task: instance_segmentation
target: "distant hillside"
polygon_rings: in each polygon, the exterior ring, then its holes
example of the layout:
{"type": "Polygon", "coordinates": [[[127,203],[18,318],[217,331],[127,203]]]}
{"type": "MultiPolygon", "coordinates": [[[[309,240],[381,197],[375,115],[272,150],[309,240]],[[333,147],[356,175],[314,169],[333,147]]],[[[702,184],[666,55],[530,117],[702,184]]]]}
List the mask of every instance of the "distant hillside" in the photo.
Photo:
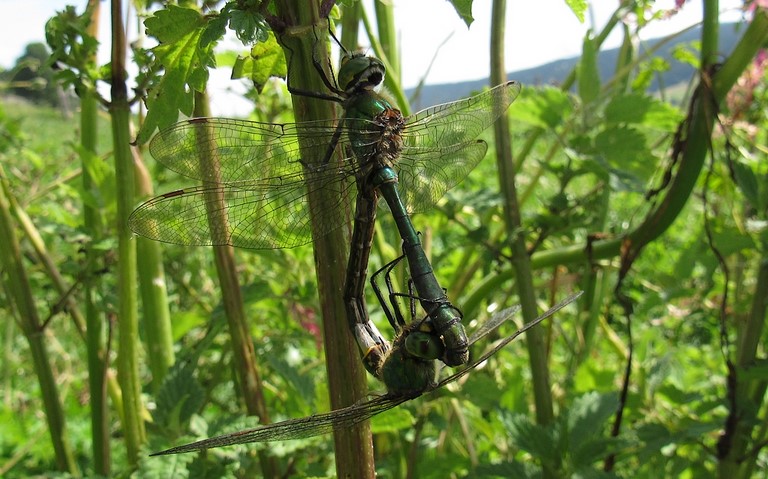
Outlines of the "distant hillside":
{"type": "MultiPolygon", "coordinates": [[[[450,84],[428,85],[423,88],[418,99],[411,101],[413,110],[466,97],[488,85],[488,78],[479,80],[450,84]]],[[[572,58],[559,60],[531,69],[508,73],[508,78],[519,81],[524,85],[558,85],[563,81],[578,62],[578,56],[572,58]]],[[[701,38],[701,27],[697,27],[681,35],[660,48],[654,55],[667,59],[671,68],[662,75],[663,84],[667,86],[689,81],[694,72],[690,65],[681,63],[671,57],[671,52],[677,44],[694,42],[701,38]]],[[[720,35],[720,52],[724,54],[732,51],[739,36],[739,23],[721,24],[720,35]]],[[[605,82],[613,75],[618,55],[618,48],[600,52],[598,61],[601,78],[605,82]]],[[[644,48],[650,48],[660,40],[652,39],[644,43],[644,48]]],[[[651,90],[655,91],[659,88],[658,81],[654,81],[651,90]]],[[[409,89],[406,94],[411,97],[415,91],[409,89]]],[[[507,54],[513,55],[514,51],[507,54]]]]}

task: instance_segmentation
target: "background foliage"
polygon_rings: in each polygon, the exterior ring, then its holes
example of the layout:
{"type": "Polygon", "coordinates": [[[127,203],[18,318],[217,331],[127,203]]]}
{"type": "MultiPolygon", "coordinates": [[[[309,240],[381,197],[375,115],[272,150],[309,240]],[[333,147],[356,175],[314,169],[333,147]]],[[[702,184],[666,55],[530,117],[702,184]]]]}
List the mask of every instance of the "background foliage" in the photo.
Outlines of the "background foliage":
{"type": "MultiPolygon", "coordinates": [[[[586,36],[579,65],[561,88],[527,86],[509,111],[521,229],[510,234],[504,219],[510,203],[499,191],[498,167],[488,157],[431,212],[416,217],[437,274],[473,328],[493,308],[531,300],[543,308],[575,290],[587,291],[578,307],[559,313],[545,325],[542,347],[551,383],[552,421],[541,421],[541,400],[530,393],[534,370],[520,343],[504,349],[459,386],[399,408],[373,420],[375,464],[378,477],[763,477],[768,426],[763,399],[767,382],[763,327],[768,299],[768,184],[765,49],[768,15],[762,2],[746,2],[742,39],[731,53],[717,57],[717,2],[706,1],[701,42],[680,46],[675,62],[688,62],[698,69],[691,82],[648,94],[652,79],[671,62],[637,49],[635,40],[642,29],[668,14],[649,1],[624,2],[604,30],[586,36]],[[601,83],[596,64],[602,41],[612,29],[622,30],[625,40],[611,80],[601,83]],[[533,275],[534,295],[524,299],[512,244],[521,235],[533,275]]],[[[79,127],[56,110],[4,98],[0,118],[2,284],[0,309],[7,318],[2,331],[0,473],[3,477],[68,476],[205,477],[327,477],[344,467],[327,437],[160,458],[147,458],[147,453],[192,440],[256,425],[263,406],[273,422],[330,409],[315,264],[311,246],[286,250],[233,252],[246,329],[240,340],[253,347],[252,363],[238,359],[237,336],[221,268],[207,249],[124,241],[125,200],[135,207],[134,181],[115,171],[130,164],[141,196],[191,185],[153,163],[141,146],[158,129],[199,111],[210,69],[234,67],[239,76],[253,78],[254,121],[293,121],[284,82],[267,78],[286,75],[286,63],[267,21],[284,2],[211,2],[162,6],[136,2],[148,35],[158,46],[133,49],[132,97],[100,99],[94,87],[104,81],[116,86],[127,69],[115,57],[109,66],[95,65],[92,28],[98,1],[83,12],[69,9],[50,21],[46,33],[58,74],[49,84],[75,89],[81,102],[79,127]],[[125,248],[137,248],[141,303],[135,337],[128,333],[127,318],[140,301],[125,302],[125,248]],[[117,166],[129,143],[117,134],[116,110],[128,111],[145,104],[149,112],[131,116],[138,145],[117,166]],[[216,46],[227,28],[249,45],[238,52],[224,52],[216,46]],[[248,373],[259,378],[260,405],[241,388],[248,373]]],[[[383,212],[379,217],[371,270],[394,258],[401,247],[392,221],[383,212]]],[[[349,0],[330,10],[331,2],[320,2],[337,23],[358,19],[360,4],[349,0]]],[[[398,47],[370,35],[377,57],[398,47]]],[[[455,2],[458,15],[471,24],[471,2],[455,2]]],[[[377,31],[386,32],[386,10],[376,11],[377,31]]],[[[370,297],[371,316],[384,328],[383,315],[370,297]]],[[[568,2],[577,16],[584,17],[584,2],[568,2]]],[[[28,56],[41,59],[36,46],[28,56]]]]}

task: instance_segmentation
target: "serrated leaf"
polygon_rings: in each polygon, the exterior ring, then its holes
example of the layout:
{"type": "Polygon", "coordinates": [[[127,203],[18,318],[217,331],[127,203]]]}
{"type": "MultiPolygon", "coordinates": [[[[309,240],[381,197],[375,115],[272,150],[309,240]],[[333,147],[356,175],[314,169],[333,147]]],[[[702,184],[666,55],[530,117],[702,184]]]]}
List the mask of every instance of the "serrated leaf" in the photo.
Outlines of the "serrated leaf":
{"type": "Polygon", "coordinates": [[[627,126],[613,127],[608,126],[597,135],[594,142],[595,150],[598,154],[598,161],[603,163],[613,176],[620,181],[624,188],[634,191],[642,191],[649,177],[654,173],[655,163],[647,159],[652,155],[646,145],[645,136],[635,129],[627,126]]]}
{"type": "Polygon", "coordinates": [[[545,87],[540,89],[523,89],[521,94],[515,102],[515,108],[510,109],[511,118],[542,128],[554,129],[562,124],[563,119],[570,115],[573,108],[571,99],[568,94],[556,88],[550,87],[545,87]]]}
{"type": "Polygon", "coordinates": [[[152,16],[146,19],[144,24],[147,29],[147,34],[156,38],[162,43],[173,43],[179,41],[193,32],[201,26],[204,22],[203,18],[198,11],[173,5],[169,5],[166,9],[159,10],[152,16]]]}
{"type": "Polygon", "coordinates": [[[459,16],[465,23],[469,28],[474,20],[471,10],[472,10],[472,0],[449,0],[453,6],[459,16]]]}
{"type": "Polygon", "coordinates": [[[582,55],[579,61],[578,72],[578,85],[579,95],[582,103],[586,105],[595,101],[599,95],[600,89],[600,78],[598,66],[598,52],[597,45],[590,30],[584,37],[582,49],[582,55]]]}
{"type": "Polygon", "coordinates": [[[560,453],[556,445],[558,442],[552,430],[533,423],[526,417],[522,415],[512,415],[506,414],[502,416],[502,420],[507,427],[510,440],[512,444],[526,451],[546,464],[551,464],[560,459],[560,453]]]}
{"type": "Polygon", "coordinates": [[[575,399],[568,412],[568,428],[571,444],[577,444],[585,441],[590,438],[602,435],[605,421],[616,412],[618,405],[618,398],[615,393],[602,394],[595,392],[589,392],[575,399]]]}
{"type": "Polygon", "coordinates": [[[671,56],[682,63],[688,64],[697,69],[699,68],[700,58],[697,51],[691,48],[691,46],[698,47],[697,43],[694,42],[690,44],[681,44],[677,45],[672,49],[671,56]]]}
{"type": "Polygon", "coordinates": [[[208,69],[216,66],[213,51],[214,43],[209,42],[202,46],[201,38],[208,26],[204,17],[194,10],[172,6],[165,10],[160,11],[145,21],[148,31],[162,41],[159,46],[152,49],[157,61],[166,72],[149,93],[147,100],[148,113],[136,140],[139,145],[145,143],[156,129],[166,127],[178,120],[179,112],[191,117],[194,103],[193,98],[194,90],[203,91],[208,79],[208,69]]]}
{"type": "Polygon", "coordinates": [[[396,432],[412,428],[415,421],[413,416],[407,408],[399,407],[401,408],[395,408],[383,414],[375,416],[371,419],[371,431],[376,434],[381,433],[396,432]]]}
{"type": "Polygon", "coordinates": [[[584,23],[585,17],[585,13],[587,8],[587,4],[586,0],[566,0],[566,3],[581,23],[584,23]]]}
{"type": "Polygon", "coordinates": [[[285,78],[287,74],[287,67],[284,54],[282,49],[277,42],[275,37],[271,32],[267,41],[257,43],[251,50],[250,56],[246,58],[240,57],[237,60],[233,68],[232,78],[235,79],[247,77],[252,80],[257,91],[261,92],[268,79],[271,77],[285,78]]]}
{"type": "Polygon", "coordinates": [[[258,42],[266,41],[268,35],[271,31],[263,16],[251,10],[232,10],[230,14],[229,24],[230,28],[234,31],[239,40],[248,45],[258,42]]]}
{"type": "Polygon", "coordinates": [[[679,110],[666,103],[640,93],[633,93],[612,98],[605,111],[605,119],[607,123],[622,124],[641,124],[650,128],[671,132],[675,130],[684,116],[679,110]]]}
{"type": "Polygon", "coordinates": [[[202,406],[205,396],[205,392],[196,379],[193,374],[195,362],[189,362],[181,363],[177,362],[168,373],[161,386],[156,398],[157,408],[153,417],[156,423],[179,431],[182,425],[187,423],[190,419],[202,406]]]}

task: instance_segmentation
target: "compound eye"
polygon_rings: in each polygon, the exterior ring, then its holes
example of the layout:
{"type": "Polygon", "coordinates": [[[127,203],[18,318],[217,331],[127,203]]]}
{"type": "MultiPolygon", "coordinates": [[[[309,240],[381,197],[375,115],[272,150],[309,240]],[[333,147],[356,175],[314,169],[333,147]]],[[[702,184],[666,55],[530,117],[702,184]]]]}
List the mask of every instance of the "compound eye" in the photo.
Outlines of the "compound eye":
{"type": "Polygon", "coordinates": [[[441,358],[443,351],[443,346],[439,337],[428,333],[416,331],[410,333],[405,339],[405,348],[407,352],[416,357],[429,360],[441,358]]]}

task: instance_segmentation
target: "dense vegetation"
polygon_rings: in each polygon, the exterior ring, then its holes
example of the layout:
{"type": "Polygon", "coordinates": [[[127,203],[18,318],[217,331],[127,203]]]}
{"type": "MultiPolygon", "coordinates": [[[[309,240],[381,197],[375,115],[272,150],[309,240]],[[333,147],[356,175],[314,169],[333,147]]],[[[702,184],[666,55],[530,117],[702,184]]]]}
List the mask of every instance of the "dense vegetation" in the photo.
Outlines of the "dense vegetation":
{"type": "MultiPolygon", "coordinates": [[[[371,429],[287,442],[239,446],[176,456],[148,457],[151,452],[204,437],[333,409],[346,394],[382,387],[364,375],[348,331],[337,278],[344,275],[346,248],[321,235],[310,245],[290,249],[250,250],[163,245],[132,236],[126,217],[156,186],[161,192],[192,185],[152,162],[144,145],[155,132],[182,117],[206,115],[208,70],[233,66],[237,76],[252,79],[253,121],[281,122],[333,116],[334,104],[294,97],[291,110],[284,83],[269,77],[311,71],[330,18],[345,45],[357,45],[361,17],[375,56],[389,60],[387,86],[407,111],[397,80],[398,64],[391,7],[377,3],[375,36],[361,3],[320,1],[205,2],[203,14],[188,2],[143,10],[145,33],[159,45],[148,50],[132,45],[134,65],[128,68],[120,2],[115,0],[111,64],[95,64],[94,22],[101,4],[94,0],[84,13],[69,9],[49,21],[46,33],[58,84],[79,93],[79,125],[52,109],[4,100],[0,112],[0,310],[8,319],[2,332],[0,477],[310,477],[474,477],[763,477],[766,470],[768,429],[765,324],[768,301],[768,94],[765,79],[768,14],[762,2],[746,2],[740,40],[727,56],[718,50],[718,2],[705,0],[700,42],[679,47],[674,61],[689,62],[698,71],[680,95],[648,93],[655,74],[670,66],[651,52],[638,52],[635,40],[642,29],[667,14],[649,1],[624,2],[608,23],[586,38],[578,66],[560,87],[526,88],[509,110],[509,122],[483,134],[493,150],[479,166],[432,211],[414,217],[439,278],[473,330],[497,308],[521,303],[520,325],[572,292],[585,291],[580,301],[526,334],[458,383],[374,418],[371,429]],[[596,61],[604,38],[616,28],[625,36],[610,82],[601,82],[596,61]],[[228,27],[253,49],[241,57],[214,49],[228,27]],[[101,98],[96,88],[103,81],[111,86],[109,99],[101,98]]],[[[380,211],[369,272],[396,258],[401,242],[385,209],[380,211]]],[[[503,35],[504,1],[494,0],[494,36],[503,35]]],[[[492,82],[502,83],[503,51],[493,50],[492,82]]],[[[372,294],[368,311],[384,332],[388,327],[372,294]]],[[[474,348],[475,355],[515,328],[509,325],[474,348]]],[[[307,88],[325,88],[313,75],[297,75],[307,88]]],[[[458,13],[470,24],[469,2],[454,1],[458,13]]],[[[399,291],[407,291],[405,272],[397,270],[399,291]]],[[[569,2],[577,16],[585,13],[581,2],[569,2]]]]}

